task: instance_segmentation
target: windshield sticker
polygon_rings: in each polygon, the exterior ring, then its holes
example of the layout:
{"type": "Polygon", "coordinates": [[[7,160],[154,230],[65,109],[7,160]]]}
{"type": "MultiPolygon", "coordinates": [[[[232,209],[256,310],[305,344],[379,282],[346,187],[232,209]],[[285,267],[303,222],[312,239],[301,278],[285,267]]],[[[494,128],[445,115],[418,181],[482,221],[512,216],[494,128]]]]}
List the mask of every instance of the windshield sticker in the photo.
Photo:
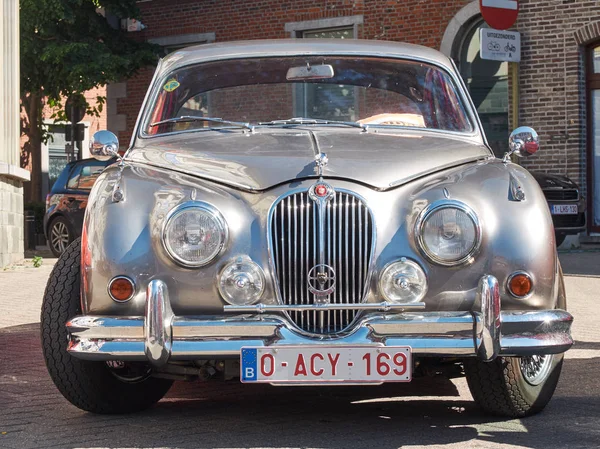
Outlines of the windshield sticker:
{"type": "Polygon", "coordinates": [[[173,79],[170,79],[163,87],[163,89],[168,92],[171,92],[177,89],[180,85],[180,84],[177,80],[173,79]]]}

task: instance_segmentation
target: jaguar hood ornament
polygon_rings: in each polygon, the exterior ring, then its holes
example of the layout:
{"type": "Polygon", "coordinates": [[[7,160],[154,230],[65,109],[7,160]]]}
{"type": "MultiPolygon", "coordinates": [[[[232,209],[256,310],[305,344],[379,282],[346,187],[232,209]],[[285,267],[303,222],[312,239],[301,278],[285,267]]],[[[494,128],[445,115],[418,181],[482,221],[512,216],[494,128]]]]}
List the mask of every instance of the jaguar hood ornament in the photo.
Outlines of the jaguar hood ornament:
{"type": "Polygon", "coordinates": [[[327,166],[328,162],[328,158],[326,153],[321,152],[315,156],[315,173],[320,177],[322,177],[324,168],[327,166]]]}

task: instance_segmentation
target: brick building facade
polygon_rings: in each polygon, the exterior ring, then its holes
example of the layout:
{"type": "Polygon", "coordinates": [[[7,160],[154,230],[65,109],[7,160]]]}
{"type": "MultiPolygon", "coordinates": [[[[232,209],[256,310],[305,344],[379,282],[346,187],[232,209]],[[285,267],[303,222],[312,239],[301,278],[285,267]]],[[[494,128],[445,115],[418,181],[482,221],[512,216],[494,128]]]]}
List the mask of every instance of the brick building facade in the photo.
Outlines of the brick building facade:
{"type": "MultiPolygon", "coordinates": [[[[144,28],[136,37],[160,44],[169,52],[185,46],[226,40],[317,37],[346,33],[345,37],[409,42],[439,49],[455,60],[473,95],[491,144],[498,156],[505,151],[511,123],[532,126],[539,132],[542,146],[539,154],[522,162],[527,168],[568,175],[579,184],[590,200],[590,231],[600,231],[600,161],[594,175],[593,123],[600,120],[600,89],[596,100],[597,118],[591,116],[594,95],[589,86],[600,88],[600,49],[598,53],[598,81],[594,76],[594,58],[588,57],[595,42],[600,42],[600,1],[568,0],[519,0],[520,14],[515,29],[522,33],[522,61],[518,67],[518,89],[512,90],[508,64],[480,60],[478,52],[478,28],[484,25],[477,1],[463,0],[296,0],[229,1],[183,0],[175,2],[164,0],[149,0],[139,3],[144,28]],[[516,110],[511,110],[511,92],[516,93],[516,110]]],[[[118,133],[122,146],[127,146],[139,109],[153,72],[147,68],[129,81],[108,87],[108,128],[118,133]]],[[[600,159],[600,136],[597,151],[600,159]]]]}
{"type": "MultiPolygon", "coordinates": [[[[590,98],[590,88],[586,74],[593,72],[593,61],[589,56],[594,46],[600,44],[600,1],[567,0],[557,1],[520,0],[521,11],[516,27],[522,34],[522,61],[520,65],[520,83],[519,122],[535,128],[542,138],[541,155],[522,162],[527,168],[549,172],[566,174],[579,184],[588,199],[588,225],[593,233],[600,231],[600,173],[594,173],[594,159],[592,152],[594,144],[593,125],[600,123],[600,110],[593,114],[590,98]]],[[[600,155],[600,140],[595,151],[600,155]]]]}

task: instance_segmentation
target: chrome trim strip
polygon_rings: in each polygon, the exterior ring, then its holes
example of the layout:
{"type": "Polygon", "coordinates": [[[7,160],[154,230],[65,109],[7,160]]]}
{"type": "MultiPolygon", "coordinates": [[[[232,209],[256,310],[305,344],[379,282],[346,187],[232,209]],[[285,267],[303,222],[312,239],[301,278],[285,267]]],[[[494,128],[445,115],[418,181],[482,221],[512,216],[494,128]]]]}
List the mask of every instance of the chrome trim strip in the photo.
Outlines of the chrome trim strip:
{"type": "Polygon", "coordinates": [[[144,351],[146,356],[151,363],[156,366],[164,365],[168,360],[171,353],[172,345],[172,328],[171,326],[174,316],[170,303],[166,285],[163,281],[154,279],[150,282],[147,288],[146,315],[144,319],[144,351]]]}
{"type": "MultiPolygon", "coordinates": [[[[170,329],[172,333],[172,343],[169,360],[191,360],[204,357],[220,358],[239,357],[242,346],[301,345],[311,346],[320,345],[338,346],[343,345],[382,344],[388,346],[410,346],[416,356],[459,356],[474,357],[479,355],[480,342],[473,338],[482,328],[482,317],[469,312],[419,312],[374,315],[362,319],[359,326],[348,333],[330,338],[311,338],[292,330],[292,326],[286,319],[276,315],[252,315],[185,317],[173,317],[170,329]]],[[[144,317],[77,316],[68,322],[67,326],[70,336],[69,353],[77,358],[95,360],[128,360],[149,361],[145,350],[144,317]]],[[[520,356],[561,353],[570,348],[573,343],[570,330],[573,318],[568,312],[561,310],[542,310],[529,312],[505,311],[500,313],[501,331],[496,332],[500,342],[498,356],[520,356]]]]}
{"type": "Polygon", "coordinates": [[[414,309],[423,309],[427,306],[424,302],[408,303],[392,303],[387,301],[379,303],[362,303],[358,304],[354,303],[321,304],[308,304],[276,305],[266,304],[244,305],[237,306],[231,305],[222,306],[225,312],[250,313],[284,312],[289,311],[338,311],[367,310],[377,310],[384,311],[414,309]]]}
{"type": "Polygon", "coordinates": [[[500,300],[500,293],[498,281],[494,276],[486,275],[480,279],[474,308],[479,306],[480,311],[476,311],[474,314],[478,324],[476,332],[476,344],[478,357],[485,361],[493,361],[500,353],[500,337],[501,323],[500,300]]]}

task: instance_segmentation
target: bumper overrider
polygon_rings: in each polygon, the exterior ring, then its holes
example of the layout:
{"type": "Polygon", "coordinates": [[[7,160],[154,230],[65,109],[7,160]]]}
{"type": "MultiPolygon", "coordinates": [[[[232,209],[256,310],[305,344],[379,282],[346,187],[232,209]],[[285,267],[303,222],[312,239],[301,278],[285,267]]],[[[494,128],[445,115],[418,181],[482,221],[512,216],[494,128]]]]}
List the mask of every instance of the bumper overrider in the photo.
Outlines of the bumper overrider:
{"type": "MultiPolygon", "coordinates": [[[[477,357],[486,361],[494,360],[498,356],[521,356],[562,353],[570,348],[573,342],[570,332],[573,316],[563,310],[501,311],[499,286],[496,278],[488,275],[481,278],[473,312],[430,312],[409,310],[424,307],[424,304],[363,304],[361,308],[380,309],[388,313],[367,316],[355,326],[353,331],[338,338],[316,338],[295,332],[285,319],[269,312],[282,310],[277,306],[226,306],[226,310],[237,314],[215,316],[181,317],[173,315],[166,285],[162,280],[152,280],[148,286],[145,316],[133,317],[107,316],[77,316],[66,323],[70,338],[68,352],[80,359],[97,360],[147,361],[158,367],[172,360],[221,359],[239,357],[242,347],[261,347],[275,345],[364,345],[409,346],[415,356],[477,357]]],[[[324,306],[304,306],[325,310],[324,306]]]]}

